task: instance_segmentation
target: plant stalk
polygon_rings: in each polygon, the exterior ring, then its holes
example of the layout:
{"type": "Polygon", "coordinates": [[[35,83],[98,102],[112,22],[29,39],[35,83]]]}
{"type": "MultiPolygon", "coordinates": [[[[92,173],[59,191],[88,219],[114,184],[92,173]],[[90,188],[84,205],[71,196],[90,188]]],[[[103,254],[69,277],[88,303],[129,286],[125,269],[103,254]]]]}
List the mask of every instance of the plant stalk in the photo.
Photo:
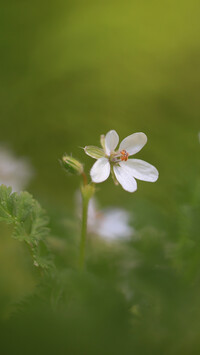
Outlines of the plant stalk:
{"type": "Polygon", "coordinates": [[[84,269],[85,263],[85,249],[86,243],[87,227],[88,209],[89,199],[83,193],[82,196],[82,217],[81,236],[80,246],[79,263],[79,267],[82,271],[84,269]]]}

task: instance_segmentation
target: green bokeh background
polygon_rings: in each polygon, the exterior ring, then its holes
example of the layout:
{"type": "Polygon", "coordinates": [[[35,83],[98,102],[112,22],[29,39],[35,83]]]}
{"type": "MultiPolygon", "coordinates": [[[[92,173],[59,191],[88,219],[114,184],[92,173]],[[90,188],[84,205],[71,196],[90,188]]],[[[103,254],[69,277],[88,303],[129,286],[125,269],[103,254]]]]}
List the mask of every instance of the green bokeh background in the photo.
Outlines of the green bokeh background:
{"type": "MultiPolygon", "coordinates": [[[[8,1],[2,0],[0,15],[1,38],[0,93],[0,142],[8,144],[20,156],[28,156],[37,173],[28,189],[41,203],[52,216],[52,228],[56,235],[58,216],[72,216],[74,212],[74,193],[79,183],[78,177],[70,178],[65,175],[59,165],[59,159],[65,151],[83,161],[88,172],[93,162],[81,148],[87,145],[99,145],[99,136],[114,128],[122,139],[133,132],[145,132],[149,142],[137,156],[156,166],[161,174],[156,184],[138,182],[138,192],[130,194],[115,186],[111,179],[99,185],[97,196],[102,206],[122,206],[135,215],[132,223],[137,229],[147,230],[139,249],[145,260],[144,267],[137,276],[129,275],[131,281],[136,277],[139,286],[143,279],[146,288],[139,287],[141,295],[149,293],[151,299],[155,297],[152,284],[162,291],[154,312],[147,311],[147,317],[133,341],[137,354],[184,354],[199,354],[198,331],[200,320],[198,316],[190,334],[186,331],[187,325],[199,312],[200,302],[191,296],[199,291],[199,206],[200,174],[198,133],[200,129],[200,89],[200,24],[199,17],[200,5],[197,0],[131,1],[79,1],[8,1]],[[173,274],[158,274],[156,279],[151,279],[151,269],[161,264],[167,268],[162,257],[162,249],[169,248],[174,241],[185,250],[169,262],[180,272],[178,277],[173,274]],[[166,316],[171,309],[179,318],[175,318],[178,345],[171,350],[157,347],[156,341],[151,351],[151,339],[158,337],[158,344],[165,346],[170,341],[176,345],[176,337],[170,333],[173,321],[166,316]],[[164,309],[164,317],[151,334],[151,323],[160,316],[159,309],[164,309]],[[163,296],[162,280],[166,278],[166,293],[175,287],[173,295],[163,296]],[[189,302],[195,303],[194,310],[182,316],[189,302]],[[146,332],[146,346],[140,350],[142,332],[146,332]],[[194,248],[188,253],[191,240],[194,248]],[[186,337],[185,343],[180,341],[186,337]]],[[[20,280],[24,294],[34,288],[34,277],[22,272],[24,263],[17,261],[18,276],[11,276],[7,293],[12,296],[18,289],[16,300],[20,299],[20,280]]],[[[71,345],[69,353],[90,354],[89,350],[85,352],[71,345]]],[[[71,316],[74,329],[82,324],[71,316]]],[[[14,258],[12,259],[9,276],[16,267],[14,258]]],[[[8,255],[1,263],[2,268],[6,268],[8,255]]],[[[20,247],[11,240],[11,246],[15,250],[20,247]]],[[[98,354],[97,350],[91,350],[91,354],[98,354]]],[[[65,327],[60,319],[60,328],[65,327]]],[[[6,244],[4,238],[0,248],[6,244]]],[[[128,348],[123,354],[130,354],[128,348]]],[[[95,310],[90,313],[95,317],[95,310]]]]}

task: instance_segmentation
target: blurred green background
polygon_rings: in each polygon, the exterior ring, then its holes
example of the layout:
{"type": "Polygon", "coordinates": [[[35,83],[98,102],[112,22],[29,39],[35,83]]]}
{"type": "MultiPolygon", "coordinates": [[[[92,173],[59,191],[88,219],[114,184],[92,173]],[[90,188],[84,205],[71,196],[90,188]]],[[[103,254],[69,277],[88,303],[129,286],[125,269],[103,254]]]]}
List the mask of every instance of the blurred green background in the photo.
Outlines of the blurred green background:
{"type": "MultiPolygon", "coordinates": [[[[160,174],[159,180],[154,184],[139,181],[137,193],[130,194],[115,186],[111,179],[99,185],[97,196],[103,206],[120,206],[130,211],[134,217],[132,224],[140,233],[140,241],[126,246],[124,251],[101,250],[101,246],[90,246],[89,269],[93,276],[86,280],[73,279],[73,292],[86,288],[83,299],[88,301],[87,295],[98,283],[93,277],[101,278],[112,287],[109,293],[105,285],[100,287],[99,295],[92,298],[94,304],[92,310],[87,303],[88,315],[95,318],[86,322],[85,336],[96,334],[91,324],[103,313],[101,326],[109,320],[109,329],[113,329],[111,339],[126,335],[121,345],[115,343],[115,350],[105,338],[106,331],[99,326],[97,345],[105,340],[108,351],[100,351],[93,347],[89,348],[90,341],[79,339],[84,348],[73,347],[76,341],[71,341],[68,351],[59,353],[95,354],[114,353],[119,349],[119,354],[200,354],[199,334],[200,330],[199,272],[200,260],[199,232],[200,174],[199,154],[200,108],[200,39],[199,2],[195,0],[103,1],[42,1],[2,0],[0,15],[1,41],[0,90],[0,142],[8,144],[17,155],[28,157],[37,173],[28,189],[41,203],[51,216],[52,233],[67,239],[70,233],[64,226],[58,227],[59,221],[66,216],[71,220],[74,212],[74,193],[79,183],[79,178],[66,177],[59,164],[59,158],[66,152],[83,161],[88,172],[94,161],[80,148],[86,145],[99,145],[99,136],[114,128],[122,139],[133,132],[145,132],[149,142],[137,156],[156,166],[160,174]],[[125,280],[134,291],[129,306],[116,295],[116,285],[124,272],[125,280]],[[141,268],[127,272],[117,264],[118,258],[134,260],[135,254],[140,256],[141,268]],[[98,303],[105,296],[108,301],[104,308],[98,303]],[[129,320],[130,308],[137,319],[129,320]],[[114,328],[118,321],[122,327],[114,328]],[[108,308],[111,313],[106,317],[108,308]]],[[[6,290],[1,303],[6,304],[5,298],[17,302],[22,295],[31,294],[36,281],[28,261],[25,271],[21,256],[25,252],[11,239],[11,249],[4,240],[9,232],[2,224],[1,250],[6,244],[8,252],[1,261],[6,290]]],[[[75,306],[75,312],[68,314],[70,321],[65,325],[65,317],[54,316],[59,324],[55,339],[65,347],[65,328],[70,334],[85,327],[75,306]]],[[[19,328],[23,333],[27,319],[22,318],[19,328]]],[[[44,312],[46,317],[43,326],[47,326],[49,314],[44,312]]],[[[30,316],[29,322],[36,325],[37,319],[32,321],[30,316]]],[[[43,348],[43,354],[52,347],[43,348]]],[[[49,331],[53,337],[54,328],[49,331]]]]}

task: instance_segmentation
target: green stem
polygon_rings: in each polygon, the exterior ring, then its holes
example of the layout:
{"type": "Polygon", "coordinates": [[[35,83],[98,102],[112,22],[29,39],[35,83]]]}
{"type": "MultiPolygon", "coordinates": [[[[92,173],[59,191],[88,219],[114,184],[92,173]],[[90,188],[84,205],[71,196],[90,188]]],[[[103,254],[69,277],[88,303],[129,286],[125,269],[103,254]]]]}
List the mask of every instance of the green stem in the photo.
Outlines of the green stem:
{"type": "Polygon", "coordinates": [[[88,210],[89,198],[87,198],[82,192],[82,219],[81,236],[80,247],[79,262],[79,266],[81,270],[84,268],[85,262],[85,248],[86,242],[87,226],[88,210]]]}

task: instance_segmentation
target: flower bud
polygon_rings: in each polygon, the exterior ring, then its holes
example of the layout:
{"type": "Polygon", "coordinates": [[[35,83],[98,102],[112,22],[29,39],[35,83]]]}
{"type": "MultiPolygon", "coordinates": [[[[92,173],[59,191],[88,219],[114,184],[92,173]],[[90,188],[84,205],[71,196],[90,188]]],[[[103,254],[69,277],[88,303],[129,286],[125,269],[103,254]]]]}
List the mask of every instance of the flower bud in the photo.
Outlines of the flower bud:
{"type": "Polygon", "coordinates": [[[65,170],[69,173],[73,174],[73,175],[77,174],[79,175],[83,173],[83,165],[76,159],[70,156],[66,155],[65,154],[62,158],[61,163],[65,170]]]}
{"type": "Polygon", "coordinates": [[[84,149],[85,153],[91,157],[97,159],[101,158],[105,156],[105,154],[103,150],[103,149],[100,148],[95,146],[86,146],[84,149]]]}

